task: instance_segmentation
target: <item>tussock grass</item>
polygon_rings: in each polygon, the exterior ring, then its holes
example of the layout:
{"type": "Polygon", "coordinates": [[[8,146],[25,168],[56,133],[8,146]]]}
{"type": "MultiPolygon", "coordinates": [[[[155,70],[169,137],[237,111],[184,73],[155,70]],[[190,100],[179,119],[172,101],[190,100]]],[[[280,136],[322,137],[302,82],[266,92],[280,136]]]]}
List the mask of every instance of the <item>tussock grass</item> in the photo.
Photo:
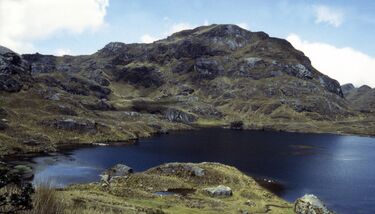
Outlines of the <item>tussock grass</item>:
{"type": "Polygon", "coordinates": [[[23,212],[23,214],[64,214],[66,209],[66,205],[63,198],[59,196],[58,191],[57,189],[53,188],[51,184],[49,182],[45,182],[37,185],[35,190],[35,194],[33,196],[33,208],[32,210],[23,212]]]}

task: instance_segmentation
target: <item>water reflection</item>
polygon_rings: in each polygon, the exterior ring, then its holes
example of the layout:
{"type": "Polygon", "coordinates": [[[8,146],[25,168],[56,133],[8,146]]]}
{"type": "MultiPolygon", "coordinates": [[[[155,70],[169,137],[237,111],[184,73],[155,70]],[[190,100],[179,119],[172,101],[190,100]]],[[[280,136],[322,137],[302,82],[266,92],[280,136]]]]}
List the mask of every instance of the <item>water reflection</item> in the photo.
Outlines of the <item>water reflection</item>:
{"type": "Polygon", "coordinates": [[[61,155],[54,157],[41,157],[35,159],[37,167],[36,171],[35,182],[46,178],[55,179],[55,183],[60,186],[75,183],[95,181],[99,179],[99,173],[117,163],[124,163],[132,167],[138,172],[166,162],[196,162],[213,161],[235,166],[246,173],[263,178],[276,180],[284,185],[284,190],[279,192],[283,198],[292,201],[306,193],[316,194],[324,200],[328,206],[340,213],[375,213],[375,172],[372,168],[375,161],[375,138],[348,136],[340,136],[328,134],[308,134],[250,131],[235,131],[219,129],[205,129],[200,131],[190,131],[164,135],[142,140],[137,144],[130,146],[118,146],[87,148],[77,149],[67,156],[61,155]]]}

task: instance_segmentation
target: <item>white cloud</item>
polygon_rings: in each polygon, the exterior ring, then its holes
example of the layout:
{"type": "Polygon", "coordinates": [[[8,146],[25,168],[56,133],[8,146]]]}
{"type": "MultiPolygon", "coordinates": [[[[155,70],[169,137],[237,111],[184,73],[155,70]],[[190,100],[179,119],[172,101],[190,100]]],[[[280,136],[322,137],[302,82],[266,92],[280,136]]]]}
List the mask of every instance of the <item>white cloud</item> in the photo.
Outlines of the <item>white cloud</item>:
{"type": "Polygon", "coordinates": [[[365,84],[375,88],[375,58],[367,55],[359,51],[349,47],[339,48],[329,44],[324,43],[304,41],[297,34],[290,34],[286,39],[297,49],[301,50],[309,57],[312,62],[313,66],[323,73],[337,80],[342,84],[348,83],[352,83],[358,86],[365,84]]]}
{"type": "Polygon", "coordinates": [[[183,30],[191,29],[195,27],[197,27],[196,26],[186,22],[182,22],[180,23],[176,23],[168,26],[167,30],[160,35],[159,36],[155,36],[148,34],[141,35],[140,42],[145,43],[151,43],[160,39],[165,38],[173,34],[174,33],[179,32],[183,30]]]}
{"type": "Polygon", "coordinates": [[[56,50],[54,54],[57,56],[72,55],[72,51],[70,49],[66,49],[60,48],[56,50]]]}
{"type": "Polygon", "coordinates": [[[181,23],[177,23],[172,25],[167,32],[166,32],[163,34],[168,35],[184,30],[191,29],[195,27],[197,27],[192,25],[189,23],[183,22],[181,23]]]}
{"type": "Polygon", "coordinates": [[[157,40],[159,39],[148,34],[146,34],[141,37],[141,42],[144,43],[152,43],[157,40]]]}
{"type": "Polygon", "coordinates": [[[33,48],[33,42],[40,39],[44,39],[59,33],[81,33],[87,30],[98,30],[104,23],[104,18],[106,14],[106,9],[109,4],[109,0],[0,0],[0,44],[20,52],[31,51],[33,48]]]}
{"type": "Polygon", "coordinates": [[[331,25],[335,27],[339,27],[342,23],[344,18],[343,12],[339,10],[331,8],[327,6],[321,5],[317,6],[314,6],[314,11],[316,20],[314,21],[317,23],[325,23],[331,25]]]}
{"type": "Polygon", "coordinates": [[[248,30],[249,30],[249,27],[247,23],[241,22],[243,23],[238,23],[237,25],[242,28],[248,30]]]}

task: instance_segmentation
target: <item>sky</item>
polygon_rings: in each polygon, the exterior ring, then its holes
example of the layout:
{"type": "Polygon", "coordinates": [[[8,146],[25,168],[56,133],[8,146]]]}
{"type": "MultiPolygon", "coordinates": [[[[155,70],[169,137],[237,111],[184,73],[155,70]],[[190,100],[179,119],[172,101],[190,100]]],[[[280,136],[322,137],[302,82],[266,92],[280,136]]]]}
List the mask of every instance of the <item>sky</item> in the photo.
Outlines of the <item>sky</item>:
{"type": "Polygon", "coordinates": [[[310,59],[314,67],[323,73],[337,80],[342,84],[351,82],[358,86],[365,84],[375,88],[375,1],[370,0],[239,0],[0,0],[0,45],[8,47],[19,53],[33,53],[38,52],[43,54],[70,55],[91,54],[104,47],[107,43],[115,41],[127,43],[145,42],[149,43],[178,31],[203,25],[216,24],[236,24],[250,31],[263,31],[274,37],[287,39],[296,48],[304,52],[310,59]]]}

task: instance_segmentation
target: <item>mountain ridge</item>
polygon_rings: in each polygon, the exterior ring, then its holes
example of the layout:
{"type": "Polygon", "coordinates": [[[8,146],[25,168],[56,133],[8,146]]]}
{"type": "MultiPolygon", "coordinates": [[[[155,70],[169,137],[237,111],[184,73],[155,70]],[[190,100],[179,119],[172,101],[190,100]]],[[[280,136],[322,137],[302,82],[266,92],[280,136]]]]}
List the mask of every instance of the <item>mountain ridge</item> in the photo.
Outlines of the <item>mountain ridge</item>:
{"type": "Polygon", "coordinates": [[[92,55],[70,56],[59,57],[50,55],[34,54],[19,55],[4,48],[0,55],[0,81],[1,111],[0,138],[2,154],[11,154],[17,151],[49,151],[58,149],[62,145],[73,145],[85,143],[124,141],[176,129],[187,129],[197,126],[227,126],[231,123],[241,121],[244,125],[240,128],[308,132],[323,132],[374,135],[375,122],[373,112],[354,105],[352,101],[348,99],[337,81],[321,73],[312,66],[310,60],[300,51],[295,49],[288,41],[271,37],[263,32],[251,32],[234,25],[209,25],[179,32],[150,44],[130,44],[111,42],[92,55]],[[10,80],[19,82],[17,90],[4,90],[10,80]]]}

